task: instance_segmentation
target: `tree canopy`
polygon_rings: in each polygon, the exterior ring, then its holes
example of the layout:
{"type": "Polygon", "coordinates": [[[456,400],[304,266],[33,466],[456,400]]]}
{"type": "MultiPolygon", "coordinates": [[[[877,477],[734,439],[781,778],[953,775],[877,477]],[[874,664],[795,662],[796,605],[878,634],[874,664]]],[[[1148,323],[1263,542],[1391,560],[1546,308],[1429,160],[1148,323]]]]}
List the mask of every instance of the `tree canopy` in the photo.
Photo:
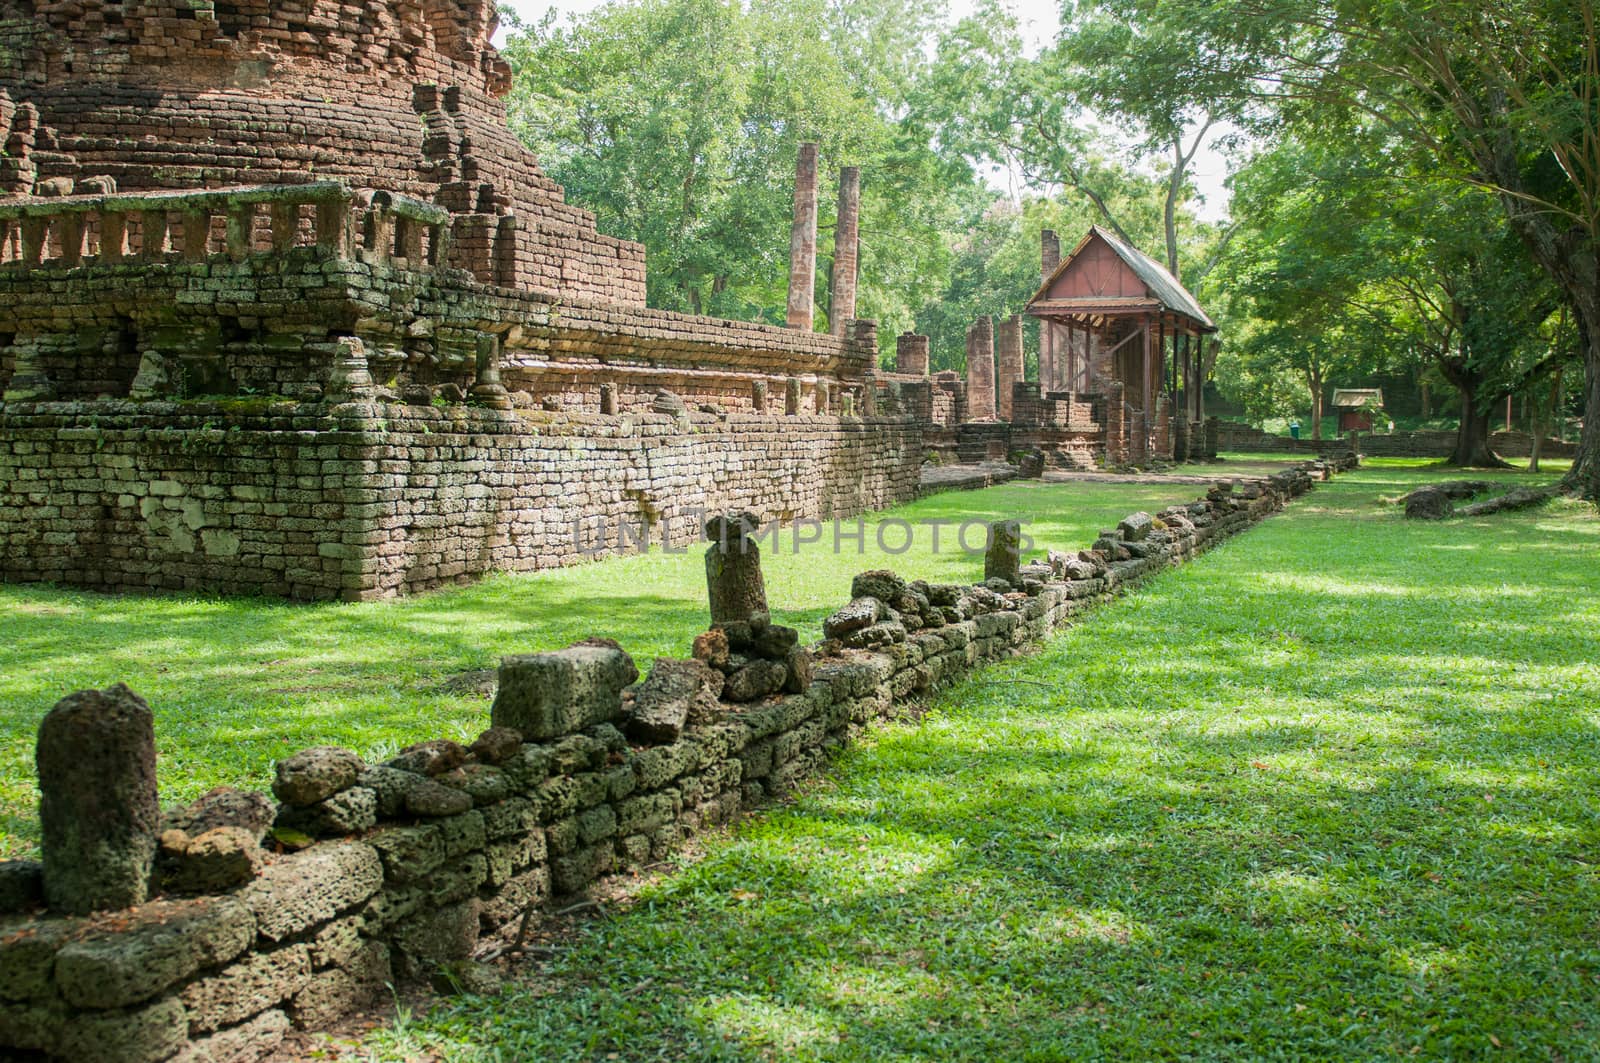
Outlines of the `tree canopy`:
{"type": "Polygon", "coordinates": [[[572,200],[596,212],[602,229],[647,245],[652,305],[737,318],[783,321],[794,155],[802,140],[821,147],[818,320],[826,322],[835,172],[843,164],[862,168],[859,315],[878,319],[886,335],[912,327],[932,336],[935,367],[961,367],[961,338],[974,316],[1018,312],[1039,281],[1039,230],[1055,227],[1069,243],[1095,222],[1163,259],[1224,324],[1217,385],[1252,416],[1319,407],[1331,383],[1400,372],[1459,393],[1462,462],[1488,463],[1486,407],[1510,394],[1530,394],[1569,364],[1582,366],[1583,443],[1570,485],[1600,495],[1600,150],[1600,61],[1590,0],[1531,0],[1514,11],[1450,0],[1063,0],[1057,36],[1032,50],[1003,0],[982,0],[968,17],[949,23],[932,0],[640,0],[515,28],[506,53],[517,73],[512,120],[572,200]],[[1197,155],[1221,150],[1230,159],[1235,193],[1226,220],[1211,221],[1192,179],[1197,155]]]}

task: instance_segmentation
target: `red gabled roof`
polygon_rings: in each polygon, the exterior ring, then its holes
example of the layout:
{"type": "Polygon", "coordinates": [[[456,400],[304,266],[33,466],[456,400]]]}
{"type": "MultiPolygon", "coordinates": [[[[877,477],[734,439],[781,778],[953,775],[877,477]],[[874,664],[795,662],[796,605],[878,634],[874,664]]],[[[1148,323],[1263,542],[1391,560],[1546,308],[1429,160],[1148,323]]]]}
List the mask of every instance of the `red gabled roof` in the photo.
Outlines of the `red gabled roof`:
{"type": "Polygon", "coordinates": [[[1125,306],[1131,309],[1147,307],[1177,313],[1192,320],[1206,332],[1217,328],[1195,299],[1165,267],[1098,226],[1093,225],[1071,254],[1065,257],[1028,303],[1028,312],[1079,309],[1103,312],[1108,306],[1125,306]]]}

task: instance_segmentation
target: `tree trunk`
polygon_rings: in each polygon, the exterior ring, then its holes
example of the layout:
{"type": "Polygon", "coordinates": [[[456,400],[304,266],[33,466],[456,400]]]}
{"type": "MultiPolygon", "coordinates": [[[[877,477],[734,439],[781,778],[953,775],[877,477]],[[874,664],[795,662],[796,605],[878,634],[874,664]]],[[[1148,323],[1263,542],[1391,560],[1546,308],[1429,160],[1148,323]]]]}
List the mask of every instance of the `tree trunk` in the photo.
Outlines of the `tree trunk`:
{"type": "Polygon", "coordinates": [[[1600,503],[1600,329],[1591,327],[1584,317],[1578,316],[1578,322],[1584,353],[1584,387],[1583,424],[1572,467],[1562,482],[1563,489],[1600,503]]]}
{"type": "MultiPolygon", "coordinates": [[[[1510,223],[1542,268],[1552,277],[1571,308],[1578,328],[1585,369],[1583,426],[1571,469],[1561,482],[1562,490],[1600,502],[1600,271],[1595,268],[1597,245],[1596,233],[1578,228],[1561,231],[1536,206],[1512,194],[1500,195],[1510,223]]],[[[1516,158],[1497,140],[1492,147],[1500,150],[1481,153],[1478,160],[1484,172],[1509,190],[1521,187],[1516,158]]]]}
{"type": "Polygon", "coordinates": [[[1420,384],[1421,415],[1424,420],[1429,420],[1432,416],[1432,406],[1429,385],[1426,379],[1421,379],[1420,384]]]}
{"type": "Polygon", "coordinates": [[[1318,441],[1322,439],[1323,400],[1323,384],[1320,373],[1314,370],[1308,370],[1308,385],[1311,393],[1312,439],[1318,441]]]}
{"type": "Polygon", "coordinates": [[[1493,414],[1493,402],[1483,403],[1477,400],[1474,388],[1457,384],[1461,397],[1461,413],[1455,448],[1447,461],[1448,465],[1459,467],[1480,467],[1501,468],[1509,466],[1491,450],[1489,445],[1490,421],[1493,414]]]}

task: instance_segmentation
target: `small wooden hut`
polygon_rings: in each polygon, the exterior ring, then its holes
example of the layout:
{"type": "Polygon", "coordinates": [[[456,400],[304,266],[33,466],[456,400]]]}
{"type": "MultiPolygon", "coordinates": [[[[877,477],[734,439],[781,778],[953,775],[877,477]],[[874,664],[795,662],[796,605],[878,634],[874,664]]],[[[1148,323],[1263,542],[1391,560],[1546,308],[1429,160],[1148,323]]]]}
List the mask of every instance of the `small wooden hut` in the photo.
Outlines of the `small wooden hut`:
{"type": "Polygon", "coordinates": [[[1339,430],[1341,434],[1352,430],[1371,431],[1373,427],[1372,413],[1383,409],[1383,390],[1376,388],[1336,388],[1334,393],[1331,406],[1339,412],[1339,430]]]}
{"type": "Polygon", "coordinates": [[[1133,459],[1173,448],[1172,433],[1160,431],[1166,413],[1181,415],[1186,425],[1202,421],[1201,388],[1202,342],[1218,330],[1195,299],[1163,265],[1095,225],[1074,250],[1049,272],[1025,311],[1041,321],[1040,379],[1042,392],[1092,393],[1119,390],[1130,414],[1129,439],[1133,459]]]}

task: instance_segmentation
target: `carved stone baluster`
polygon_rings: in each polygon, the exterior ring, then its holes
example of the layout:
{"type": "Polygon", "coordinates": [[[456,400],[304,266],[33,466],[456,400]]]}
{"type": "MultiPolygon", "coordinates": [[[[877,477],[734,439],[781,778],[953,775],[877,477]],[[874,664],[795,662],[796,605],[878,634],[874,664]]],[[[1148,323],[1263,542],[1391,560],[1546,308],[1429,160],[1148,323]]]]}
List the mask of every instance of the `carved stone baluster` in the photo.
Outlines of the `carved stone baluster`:
{"type": "Polygon", "coordinates": [[[350,254],[350,203],[342,198],[336,200],[320,202],[317,206],[317,241],[319,248],[339,258],[348,258],[350,254]]]}
{"type": "Polygon", "coordinates": [[[101,234],[99,256],[101,263],[122,263],[127,258],[127,214],[119,211],[106,211],[101,214],[101,234]]]}
{"type": "Polygon", "coordinates": [[[186,212],[183,216],[183,256],[186,261],[195,262],[202,262],[208,257],[211,231],[211,216],[209,212],[186,212]]]}
{"type": "Polygon", "coordinates": [[[140,211],[141,229],[141,257],[147,261],[160,261],[166,254],[168,238],[168,214],[164,211],[140,211]]]}
{"type": "Polygon", "coordinates": [[[282,253],[291,250],[297,242],[300,215],[298,203],[274,203],[271,208],[271,239],[274,252],[282,253]]]}
{"type": "Polygon", "coordinates": [[[243,262],[251,251],[254,235],[255,203],[239,205],[230,205],[226,220],[226,246],[229,257],[235,262],[243,262]]]}
{"type": "Polygon", "coordinates": [[[61,261],[64,268],[76,268],[82,264],[84,235],[84,214],[73,212],[61,216],[58,221],[58,232],[61,245],[61,261]]]}

